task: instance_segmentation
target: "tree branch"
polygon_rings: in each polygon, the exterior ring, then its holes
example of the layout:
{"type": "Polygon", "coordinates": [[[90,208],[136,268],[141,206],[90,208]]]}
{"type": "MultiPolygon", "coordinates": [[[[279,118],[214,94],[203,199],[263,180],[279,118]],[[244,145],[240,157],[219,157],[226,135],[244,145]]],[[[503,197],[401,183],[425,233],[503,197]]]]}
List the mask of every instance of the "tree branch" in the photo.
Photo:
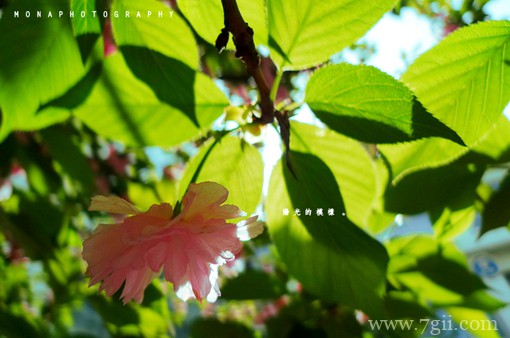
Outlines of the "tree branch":
{"type": "MultiPolygon", "coordinates": [[[[233,41],[236,48],[236,57],[241,59],[246,65],[248,73],[254,78],[259,92],[259,103],[261,114],[260,118],[254,118],[255,122],[266,124],[272,123],[276,116],[280,129],[280,135],[285,146],[285,154],[287,166],[293,175],[296,176],[292,167],[290,159],[290,126],[288,114],[280,112],[275,110],[273,100],[271,97],[271,91],[262,73],[260,66],[260,58],[255,46],[253,38],[254,32],[252,28],[245,22],[235,0],[221,0],[224,14],[224,26],[216,41],[216,48],[221,52],[226,46],[231,32],[233,36],[233,41]]],[[[279,79],[275,83],[277,87],[279,79]]],[[[276,97],[276,89],[274,89],[276,97]]]]}
{"type": "Polygon", "coordinates": [[[233,36],[233,41],[236,48],[236,52],[235,56],[241,59],[246,65],[248,72],[254,79],[259,92],[259,104],[261,111],[261,117],[254,120],[258,122],[266,124],[273,122],[275,115],[273,102],[270,97],[270,89],[260,69],[260,58],[255,46],[253,38],[254,33],[252,29],[244,20],[235,0],[222,0],[224,16],[224,28],[218,37],[216,42],[216,46],[220,52],[226,45],[228,41],[229,31],[233,36]]]}

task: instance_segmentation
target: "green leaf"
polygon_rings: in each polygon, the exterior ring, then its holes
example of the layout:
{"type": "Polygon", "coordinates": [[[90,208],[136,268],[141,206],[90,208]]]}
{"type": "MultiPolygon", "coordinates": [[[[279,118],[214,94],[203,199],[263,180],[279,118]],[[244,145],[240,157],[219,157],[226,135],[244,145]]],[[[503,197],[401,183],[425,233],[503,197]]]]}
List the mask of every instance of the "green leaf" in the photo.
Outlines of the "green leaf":
{"type": "Polygon", "coordinates": [[[75,17],[71,20],[73,31],[79,46],[82,59],[85,62],[89,56],[102,33],[102,28],[105,20],[99,13],[107,9],[105,5],[105,0],[71,0],[71,11],[75,12],[75,17]],[[91,11],[97,11],[98,15],[91,15],[91,11]],[[84,12],[88,14],[82,18],[80,13],[84,12]]]}
{"type": "Polygon", "coordinates": [[[364,227],[370,214],[372,205],[376,196],[376,181],[374,164],[366,150],[359,142],[343,136],[327,129],[320,128],[292,121],[291,124],[291,147],[294,151],[305,152],[312,154],[320,158],[329,167],[333,174],[340,189],[345,205],[347,217],[359,226],[364,227]]]}
{"type": "Polygon", "coordinates": [[[164,102],[178,109],[185,114],[197,126],[199,126],[198,116],[204,114],[209,114],[209,111],[200,111],[201,107],[197,101],[201,99],[208,101],[209,97],[216,98],[224,98],[223,94],[217,89],[208,77],[201,73],[196,72],[185,64],[175,59],[169,58],[159,53],[151,51],[149,49],[137,47],[121,47],[121,51],[127,64],[135,76],[149,85],[159,99],[164,102]],[[206,91],[210,89],[210,94],[206,91]],[[197,95],[203,95],[198,98],[197,95]]]}
{"type": "Polygon", "coordinates": [[[120,13],[119,18],[112,19],[112,25],[115,41],[120,46],[132,46],[143,47],[159,53],[170,58],[177,59],[193,69],[198,69],[198,48],[192,32],[183,20],[170,8],[164,5],[161,1],[153,0],[147,0],[142,2],[137,0],[115,0],[112,6],[112,11],[117,11],[120,13]],[[128,19],[122,14],[129,11],[133,17],[128,19]],[[134,17],[139,10],[143,15],[140,17],[134,17]],[[150,17],[146,16],[148,11],[153,12],[150,17]],[[158,12],[163,12],[162,18],[158,16],[158,12]]]}
{"type": "Polygon", "coordinates": [[[434,168],[449,165],[468,153],[469,149],[452,142],[445,140],[431,138],[396,144],[384,144],[378,145],[378,149],[386,161],[392,176],[391,179],[396,182],[400,180],[407,175],[427,168],[434,168]]]}
{"type": "Polygon", "coordinates": [[[84,70],[78,46],[73,36],[70,21],[64,18],[36,18],[35,13],[29,18],[22,17],[14,18],[14,10],[24,13],[36,8],[44,13],[51,11],[56,14],[60,10],[69,11],[68,5],[58,0],[20,0],[11,6],[4,9],[3,17],[0,21],[0,44],[2,48],[0,55],[0,107],[2,111],[2,124],[0,130],[0,141],[12,130],[29,130],[49,125],[61,120],[61,116],[45,115],[34,117],[39,106],[63,94],[82,77],[84,70]]]}
{"type": "Polygon", "coordinates": [[[463,145],[462,141],[457,134],[428,113],[409,89],[389,75],[373,67],[360,65],[339,64],[320,69],[314,73],[309,82],[306,91],[306,102],[318,117],[333,130],[367,143],[394,143],[435,136],[446,138],[463,145]]]}
{"type": "MultiPolygon", "coordinates": [[[[394,225],[396,214],[384,210],[384,194],[388,185],[390,182],[390,173],[382,157],[380,157],[375,160],[376,183],[376,199],[374,203],[372,203],[372,208],[366,226],[362,228],[372,235],[380,234],[390,226],[394,225]]],[[[376,149],[374,145],[371,149],[375,154],[376,149]]]]}
{"type": "Polygon", "coordinates": [[[416,298],[412,293],[407,291],[403,292],[399,291],[390,291],[385,298],[385,306],[387,310],[388,316],[391,318],[426,318],[431,316],[431,312],[427,308],[420,304],[416,298]]]}
{"type": "Polygon", "coordinates": [[[286,1],[274,0],[268,0],[269,44],[271,51],[271,56],[279,68],[287,70],[292,70],[308,68],[327,61],[334,53],[338,52],[352,44],[375,24],[395,4],[395,0],[381,0],[376,2],[368,0],[353,1],[345,0],[314,1],[310,0],[290,0],[286,1]]]}
{"type": "Polygon", "coordinates": [[[129,11],[133,13],[150,10],[154,14],[149,18],[120,18],[112,22],[115,38],[126,61],[133,74],[150,86],[159,99],[186,114],[196,127],[200,127],[200,116],[211,116],[218,117],[218,102],[222,109],[227,102],[224,97],[208,77],[201,73],[197,72],[199,66],[197,45],[192,33],[186,23],[175,13],[159,1],[153,0],[144,3],[134,0],[119,0],[114,3],[114,9],[122,13],[129,11]],[[157,12],[164,12],[163,18],[158,17],[157,12]]]}
{"type": "Polygon", "coordinates": [[[474,292],[468,296],[463,299],[462,306],[469,308],[483,311],[487,313],[492,313],[498,310],[507,306],[508,304],[492,295],[491,296],[492,290],[480,290],[474,292]]]}
{"type": "Polygon", "coordinates": [[[491,319],[485,312],[481,310],[459,307],[450,307],[445,309],[451,316],[454,321],[462,325],[461,329],[471,332],[475,337],[492,338],[499,338],[501,337],[498,331],[499,326],[495,319],[491,319]]]}
{"type": "Polygon", "coordinates": [[[388,270],[388,280],[398,289],[407,290],[411,292],[419,299],[420,303],[435,307],[454,306],[462,306],[495,310],[502,303],[486,295],[486,287],[479,277],[470,272],[464,255],[452,243],[440,242],[431,237],[422,235],[415,235],[392,239],[387,245],[391,258],[388,270]]]}
{"type": "Polygon", "coordinates": [[[232,279],[228,279],[221,288],[222,299],[237,300],[264,299],[275,299],[281,296],[285,293],[285,284],[280,280],[279,280],[265,272],[253,270],[249,270],[242,273],[238,276],[232,279]]]}
{"type": "Polygon", "coordinates": [[[476,24],[457,31],[446,38],[437,46],[417,59],[409,68],[401,79],[413,90],[420,100],[434,115],[457,132],[469,146],[479,142],[481,138],[498,119],[510,98],[510,49],[508,45],[510,41],[510,21],[495,21],[476,24]]]}
{"type": "Polygon", "coordinates": [[[175,206],[177,198],[177,190],[178,186],[176,181],[163,179],[161,181],[151,184],[132,182],[128,182],[128,194],[129,198],[135,206],[141,210],[147,210],[154,204],[165,202],[175,206]]]}
{"type": "Polygon", "coordinates": [[[435,207],[441,207],[451,199],[467,191],[474,193],[483,173],[472,166],[461,164],[453,164],[448,166],[437,168],[428,168],[405,176],[395,184],[388,187],[385,194],[385,210],[396,213],[413,214],[420,213],[435,207]]]}
{"type": "Polygon", "coordinates": [[[74,110],[75,115],[92,129],[103,136],[135,146],[157,145],[162,146],[173,146],[198,135],[203,127],[207,127],[221,114],[228,101],[210,79],[202,74],[196,73],[196,80],[193,85],[194,95],[194,102],[188,103],[196,106],[195,111],[200,112],[197,117],[200,129],[196,127],[196,123],[180,110],[175,108],[160,101],[149,87],[134,76],[125,63],[121,55],[117,53],[109,57],[105,60],[102,73],[86,101],[74,110]]]}
{"type": "Polygon", "coordinates": [[[77,107],[85,101],[90,94],[94,86],[100,77],[103,64],[98,62],[91,66],[87,71],[87,72],[79,82],[68,90],[65,94],[41,106],[36,115],[51,114],[58,114],[58,112],[64,112],[70,115],[71,110],[77,107]]]}
{"type": "MultiPolygon", "coordinates": [[[[452,187],[450,191],[445,194],[449,197],[442,203],[438,203],[436,207],[428,210],[430,219],[433,224],[434,234],[439,241],[447,242],[453,240],[464,232],[473,225],[477,212],[475,204],[480,198],[480,182],[482,171],[473,170],[471,177],[467,176],[464,179],[460,177],[456,177],[451,180],[458,182],[458,187],[452,187]],[[457,193],[451,194],[452,191],[457,193]]],[[[455,176],[454,172],[458,170],[465,171],[461,168],[468,168],[462,166],[463,160],[449,166],[433,170],[437,170],[435,175],[429,181],[432,186],[436,187],[437,191],[436,198],[443,199],[444,195],[440,191],[444,189],[444,185],[450,185],[452,182],[441,182],[441,172],[446,172],[446,176],[450,174],[455,176]]],[[[421,172],[416,173],[416,175],[428,171],[428,169],[421,172]]],[[[425,176],[423,180],[429,180],[425,176]]],[[[411,176],[415,175],[415,173],[408,175],[411,176]]]]}
{"type": "MultiPolygon", "coordinates": [[[[222,28],[224,28],[224,18],[222,6],[220,1],[210,0],[177,0],[179,9],[189,21],[197,33],[206,41],[214,45],[217,38],[222,28]]],[[[264,1],[260,0],[238,0],[237,3],[244,19],[254,31],[254,40],[256,45],[267,45],[268,35],[266,20],[266,10],[264,1]]],[[[230,39],[230,48],[234,48],[230,39]]]]}
{"type": "MultiPolygon", "coordinates": [[[[438,45],[417,59],[403,76],[402,80],[417,96],[420,101],[433,115],[449,127],[457,132],[468,146],[472,147],[479,143],[497,121],[510,98],[510,49],[508,45],[510,41],[510,21],[495,21],[479,23],[456,31],[447,37],[438,45]]],[[[402,173],[422,167],[444,165],[465,154],[469,150],[444,140],[430,139],[407,144],[381,146],[381,150],[386,156],[391,165],[395,177],[402,173]]]]}
{"type": "Polygon", "coordinates": [[[224,185],[229,191],[229,195],[226,203],[234,204],[249,215],[253,213],[261,200],[263,177],[263,164],[261,156],[258,150],[243,140],[232,136],[226,136],[215,142],[210,142],[204,145],[195,157],[191,160],[181,181],[180,191],[179,196],[183,196],[191,182],[197,182],[211,181],[224,185]]]}
{"type": "Polygon", "coordinates": [[[418,261],[417,269],[437,284],[454,291],[462,295],[467,295],[475,291],[485,289],[485,285],[483,283],[477,276],[473,274],[464,266],[456,262],[451,261],[439,255],[435,256],[430,256],[422,258],[418,261]]]}
{"type": "Polygon", "coordinates": [[[297,180],[280,161],[275,168],[272,175],[266,204],[267,222],[271,236],[283,261],[290,272],[302,283],[304,288],[324,299],[336,301],[354,308],[361,309],[376,318],[382,314],[382,296],[384,289],[387,255],[384,247],[341,214],[345,209],[335,177],[325,163],[315,156],[306,153],[290,152],[291,160],[297,175],[297,180]],[[283,215],[284,208],[302,210],[301,216],[283,215]],[[314,214],[319,207],[324,209],[324,217],[314,214]],[[330,207],[334,210],[335,216],[328,216],[327,211],[330,207]],[[312,215],[304,215],[307,207],[314,211],[312,215]]]}
{"type": "Polygon", "coordinates": [[[481,235],[496,228],[506,226],[510,224],[510,173],[507,174],[497,190],[490,198],[484,208],[482,215],[482,226],[481,235]]]}
{"type": "Polygon", "coordinates": [[[442,211],[440,206],[435,212],[431,214],[434,229],[434,233],[436,234],[437,238],[443,241],[450,241],[454,239],[472,226],[476,216],[476,209],[472,204],[468,206],[458,206],[447,205],[442,211]]]}
{"type": "Polygon", "coordinates": [[[90,67],[90,68],[85,75],[77,84],[72,87],[63,95],[39,107],[39,109],[34,120],[31,124],[32,129],[40,129],[47,126],[44,122],[47,118],[51,118],[56,123],[64,122],[66,120],[72,115],[72,109],[76,108],[85,101],[92,90],[100,75],[102,70],[102,63],[97,63],[90,67]]]}
{"type": "Polygon", "coordinates": [[[89,34],[101,34],[100,15],[91,15],[91,11],[97,10],[96,4],[96,0],[71,0],[71,9],[75,14],[75,18],[71,21],[73,29],[75,36],[79,36],[89,34]],[[80,14],[80,13],[84,11],[87,14],[83,19],[80,14]]]}
{"type": "MultiPolygon", "coordinates": [[[[128,182],[128,195],[130,200],[135,206],[141,210],[148,210],[152,205],[163,202],[158,197],[154,186],[147,186],[147,184],[143,184],[135,182],[128,182]]],[[[170,201],[164,201],[173,205],[170,201]]]]}
{"type": "MultiPolygon", "coordinates": [[[[169,327],[169,318],[162,315],[161,310],[155,310],[148,308],[142,307],[138,309],[138,313],[140,317],[140,323],[139,327],[141,332],[140,331],[140,336],[147,337],[163,337],[168,335],[169,327]]],[[[162,297],[160,299],[164,300],[166,298],[162,297]]]]}
{"type": "MultiPolygon", "coordinates": [[[[486,136],[481,142],[472,148],[470,154],[468,154],[468,159],[473,155],[480,155],[486,158],[485,163],[504,163],[510,161],[510,122],[503,114],[495,126],[486,136]]],[[[480,157],[476,159],[480,162],[480,157]]]]}

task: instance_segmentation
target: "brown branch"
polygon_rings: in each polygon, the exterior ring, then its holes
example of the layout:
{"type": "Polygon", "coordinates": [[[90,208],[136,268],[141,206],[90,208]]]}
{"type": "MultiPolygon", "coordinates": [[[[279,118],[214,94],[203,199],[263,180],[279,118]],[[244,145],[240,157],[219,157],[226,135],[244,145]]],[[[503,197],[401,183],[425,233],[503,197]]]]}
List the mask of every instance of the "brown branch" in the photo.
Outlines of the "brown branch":
{"type": "Polygon", "coordinates": [[[289,116],[287,112],[283,111],[284,112],[275,111],[275,115],[279,125],[280,129],[280,136],[284,144],[285,148],[285,158],[287,166],[292,175],[297,179],[297,177],[292,165],[290,155],[290,125],[289,116]]]}
{"type": "Polygon", "coordinates": [[[248,72],[254,79],[259,92],[259,104],[261,111],[261,117],[254,120],[257,122],[267,124],[273,122],[275,116],[274,109],[274,105],[270,97],[270,89],[260,69],[260,58],[255,46],[253,38],[254,33],[252,29],[244,20],[235,0],[222,0],[224,16],[224,23],[225,27],[220,34],[216,42],[216,47],[221,51],[226,45],[229,37],[228,32],[232,33],[234,44],[236,48],[236,52],[235,56],[241,59],[246,65],[248,72]]]}
{"type": "Polygon", "coordinates": [[[293,175],[296,176],[291,164],[290,155],[290,126],[288,113],[276,111],[270,95],[270,89],[262,73],[260,66],[260,58],[255,46],[253,38],[254,33],[252,29],[244,20],[235,0],[222,0],[224,16],[224,26],[216,41],[216,47],[220,52],[226,47],[229,37],[229,32],[233,34],[233,39],[236,50],[235,56],[241,59],[246,65],[248,73],[254,78],[259,92],[259,103],[261,114],[261,118],[254,118],[255,122],[266,124],[272,123],[276,116],[280,129],[280,135],[285,146],[285,154],[287,166],[293,175]]]}

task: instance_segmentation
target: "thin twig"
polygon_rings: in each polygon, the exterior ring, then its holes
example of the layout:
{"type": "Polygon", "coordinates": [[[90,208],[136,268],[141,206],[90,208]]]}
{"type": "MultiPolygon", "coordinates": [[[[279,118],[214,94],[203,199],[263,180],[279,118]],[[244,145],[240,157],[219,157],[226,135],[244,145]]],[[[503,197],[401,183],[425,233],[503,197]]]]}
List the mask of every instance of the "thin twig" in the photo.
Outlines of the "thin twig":
{"type": "Polygon", "coordinates": [[[260,66],[260,58],[255,46],[253,38],[254,33],[251,27],[244,20],[235,0],[222,0],[222,4],[224,13],[224,23],[225,27],[222,31],[218,38],[216,46],[220,50],[225,47],[228,40],[228,32],[232,33],[234,44],[236,48],[236,57],[240,58],[246,65],[248,73],[253,77],[259,92],[259,103],[261,111],[261,117],[256,119],[256,122],[267,124],[274,122],[274,107],[273,102],[270,97],[270,89],[262,73],[260,66]]]}
{"type": "MultiPolygon", "coordinates": [[[[290,158],[290,128],[289,117],[287,113],[275,110],[273,100],[271,96],[271,91],[262,73],[260,66],[260,58],[253,39],[254,31],[244,20],[237,4],[236,0],[222,0],[224,16],[224,26],[216,41],[216,47],[220,52],[225,48],[228,43],[229,33],[233,34],[233,39],[236,50],[235,56],[241,59],[246,65],[248,73],[253,77],[259,92],[259,103],[261,114],[261,118],[254,118],[254,122],[266,124],[272,123],[276,116],[280,129],[280,135],[285,146],[285,154],[287,166],[295,177],[295,174],[292,168],[290,158]]],[[[281,72],[275,80],[273,96],[276,97],[277,87],[281,78],[281,72]]]]}

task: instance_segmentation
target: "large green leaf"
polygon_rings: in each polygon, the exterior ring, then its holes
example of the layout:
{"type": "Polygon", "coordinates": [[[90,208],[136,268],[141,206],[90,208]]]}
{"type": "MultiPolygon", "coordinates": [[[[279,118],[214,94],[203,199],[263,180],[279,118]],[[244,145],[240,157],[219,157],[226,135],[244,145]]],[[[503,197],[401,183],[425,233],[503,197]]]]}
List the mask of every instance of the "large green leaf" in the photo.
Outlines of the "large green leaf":
{"type": "Polygon", "coordinates": [[[421,138],[435,136],[447,138],[460,144],[464,144],[457,134],[427,112],[409,89],[389,75],[373,67],[360,65],[340,64],[323,68],[314,73],[309,82],[306,91],[306,101],[317,116],[332,129],[349,136],[368,143],[391,143],[408,141],[421,138]]]}
{"type": "Polygon", "coordinates": [[[484,157],[487,163],[504,163],[510,161],[510,121],[503,115],[492,130],[490,131],[482,141],[472,148],[470,154],[466,157],[469,159],[480,162],[482,160],[479,156],[484,157]],[[472,158],[477,155],[477,158],[472,158]]]}
{"type": "MultiPolygon", "coordinates": [[[[36,117],[36,120],[40,122],[45,120],[47,116],[55,120],[55,122],[62,122],[71,116],[72,110],[82,104],[87,99],[100,76],[102,71],[102,63],[95,63],[87,72],[79,82],[68,90],[65,94],[39,107],[36,117]]],[[[34,123],[34,128],[42,128],[46,126],[45,124],[38,125],[34,123]]]]}
{"type": "Polygon", "coordinates": [[[267,222],[271,235],[281,257],[290,272],[303,284],[304,288],[327,300],[337,301],[354,308],[361,309],[376,318],[382,314],[382,296],[384,289],[387,255],[382,245],[365,233],[342,214],[345,210],[340,192],[334,176],[326,164],[317,157],[306,153],[291,152],[291,161],[297,176],[296,179],[280,161],[276,166],[271,177],[269,192],[265,206],[267,214],[267,222]],[[301,216],[294,215],[294,209],[301,209],[301,216]],[[316,214],[317,209],[323,209],[324,217],[316,214]],[[291,209],[289,216],[284,214],[283,209],[291,209]],[[335,212],[333,216],[327,215],[330,208],[335,212]],[[306,215],[306,209],[312,209],[312,215],[306,215]]]}
{"type": "MultiPolygon", "coordinates": [[[[92,15],[89,13],[97,9],[96,4],[96,0],[71,0],[71,8],[74,12],[76,16],[72,21],[72,25],[74,33],[77,36],[88,34],[101,34],[100,15],[92,15]],[[82,18],[80,13],[84,12],[88,15],[82,18]]],[[[102,1],[98,1],[99,3],[102,1]]]]}
{"type": "Polygon", "coordinates": [[[389,291],[385,298],[385,304],[389,318],[424,318],[431,317],[431,311],[424,306],[419,304],[418,300],[411,292],[407,291],[389,291]]]}
{"type": "Polygon", "coordinates": [[[409,214],[414,214],[426,211],[432,208],[442,206],[451,199],[460,195],[460,194],[469,192],[474,193],[483,173],[484,172],[470,165],[453,163],[455,164],[438,168],[428,168],[405,176],[395,184],[388,187],[385,196],[385,209],[391,212],[409,214]]]}
{"type": "MultiPolygon", "coordinates": [[[[224,16],[221,1],[209,0],[178,0],[178,5],[180,10],[189,21],[197,33],[206,41],[214,45],[217,37],[224,26],[224,16]]],[[[262,0],[238,0],[237,3],[244,19],[254,31],[254,39],[256,45],[262,44],[267,45],[268,35],[266,20],[266,13],[265,2],[262,0]]],[[[230,40],[231,48],[233,45],[230,40]]]]}
{"type": "MultiPolygon", "coordinates": [[[[459,134],[459,135],[469,147],[475,146],[498,120],[510,97],[510,49],[508,45],[510,41],[510,22],[504,21],[480,23],[458,30],[449,36],[438,45],[417,59],[403,76],[402,81],[412,89],[418,98],[433,115],[459,134]]],[[[445,140],[429,139],[406,144],[381,146],[381,150],[386,156],[392,167],[394,175],[421,167],[443,165],[465,154],[468,150],[445,140]]]]}
{"type": "Polygon", "coordinates": [[[83,60],[87,60],[95,45],[101,36],[103,24],[107,20],[101,15],[91,15],[92,10],[100,13],[107,9],[105,4],[106,0],[71,0],[70,4],[71,6],[71,11],[75,12],[75,16],[71,21],[74,34],[78,43],[83,60]],[[83,18],[81,13],[88,13],[83,18]]]}
{"type": "Polygon", "coordinates": [[[431,237],[423,235],[393,238],[387,245],[388,251],[391,257],[388,269],[388,279],[395,288],[410,291],[421,300],[422,304],[435,307],[454,306],[462,306],[493,311],[505,304],[487,294],[486,287],[479,277],[469,271],[466,260],[465,255],[456,248],[453,243],[439,242],[431,237]]]}
{"type": "Polygon", "coordinates": [[[450,164],[467,153],[468,149],[450,141],[440,139],[431,138],[396,144],[382,144],[377,146],[388,165],[392,176],[392,180],[397,181],[401,179],[406,175],[416,171],[428,168],[434,168],[450,164]]]}
{"type": "MultiPolygon", "coordinates": [[[[209,116],[216,113],[210,110],[207,103],[216,100],[222,95],[206,76],[196,71],[198,67],[198,53],[197,46],[191,31],[181,18],[174,13],[171,18],[167,17],[169,9],[158,1],[150,0],[149,7],[155,17],[130,19],[122,18],[113,21],[114,34],[126,61],[133,74],[150,86],[159,99],[185,113],[196,126],[200,126],[198,115],[204,115],[209,116]],[[156,16],[157,11],[166,13],[162,18],[156,16]],[[201,105],[202,101],[206,102],[205,106],[201,105]]],[[[135,13],[143,8],[147,12],[146,3],[130,0],[118,0],[114,9],[122,12],[129,11],[135,13]]]]}
{"type": "Polygon", "coordinates": [[[257,149],[247,143],[243,140],[232,136],[226,136],[217,141],[206,143],[190,163],[181,181],[180,194],[178,195],[183,196],[189,185],[192,181],[196,182],[211,181],[221,184],[229,190],[229,196],[226,203],[237,205],[241,210],[245,211],[248,215],[254,212],[261,199],[263,179],[263,164],[261,156],[257,149]]]}
{"type": "Polygon", "coordinates": [[[152,205],[164,202],[175,206],[177,199],[177,194],[178,182],[173,180],[168,180],[164,178],[162,180],[151,184],[131,182],[128,183],[128,194],[129,198],[134,205],[141,210],[148,210],[152,205]]]}
{"type": "Polygon", "coordinates": [[[194,91],[194,102],[188,103],[196,106],[196,110],[202,112],[197,117],[200,128],[182,111],[160,101],[149,87],[134,76],[125,63],[121,55],[117,53],[109,57],[105,60],[102,73],[86,101],[74,110],[76,116],[98,133],[106,137],[123,142],[130,145],[141,146],[150,145],[171,146],[197,136],[202,128],[208,127],[222,112],[228,102],[211,80],[202,74],[196,74],[196,80],[192,87],[194,91]]]}
{"type": "Polygon", "coordinates": [[[498,331],[498,322],[489,316],[486,312],[482,310],[460,307],[449,307],[445,309],[455,322],[462,324],[461,329],[472,333],[473,337],[488,338],[500,338],[501,336],[498,331]]]}
{"type": "Polygon", "coordinates": [[[127,18],[121,14],[119,18],[112,20],[112,24],[115,40],[119,46],[131,46],[144,47],[180,61],[194,69],[198,69],[198,50],[196,42],[191,31],[184,21],[180,18],[176,12],[164,5],[161,1],[153,0],[137,1],[139,0],[117,0],[113,2],[112,11],[119,11],[120,14],[128,11],[134,16],[138,11],[144,14],[140,17],[127,18]],[[158,12],[163,12],[162,18],[158,16],[158,12]],[[147,15],[149,10],[152,14],[149,18],[147,15]]]}
{"type": "Polygon", "coordinates": [[[353,222],[362,227],[366,226],[367,218],[369,217],[372,205],[376,196],[376,180],[374,164],[370,158],[365,148],[358,142],[329,130],[295,122],[291,123],[291,147],[293,151],[306,152],[312,154],[320,158],[329,167],[333,174],[340,189],[345,205],[347,215],[353,222]]]}
{"type": "Polygon", "coordinates": [[[61,116],[46,115],[35,117],[35,113],[39,106],[63,94],[80,79],[84,72],[79,49],[73,35],[69,19],[63,18],[36,18],[33,7],[45,13],[52,10],[55,16],[58,10],[69,11],[68,5],[58,0],[21,0],[4,9],[3,17],[0,21],[0,45],[2,49],[0,56],[0,107],[2,111],[2,124],[0,130],[0,141],[12,130],[29,130],[46,126],[61,120],[61,116]],[[30,11],[33,15],[29,18],[24,17],[25,11],[30,11]],[[14,10],[21,12],[19,19],[14,17],[14,10]]]}
{"type": "MultiPolygon", "coordinates": [[[[69,89],[65,94],[55,99],[40,107],[38,114],[42,114],[46,108],[53,107],[68,109],[69,110],[77,107],[87,99],[98,80],[101,74],[103,65],[101,59],[101,62],[97,60],[90,64],[87,72],[77,84],[69,89]]],[[[98,52],[96,49],[94,53],[98,52]]],[[[98,56],[96,53],[94,57],[98,56]]]]}
{"type": "Polygon", "coordinates": [[[484,208],[482,215],[483,219],[481,234],[496,228],[510,225],[510,171],[503,180],[498,188],[490,198],[484,208]]]}
{"type": "Polygon", "coordinates": [[[178,109],[182,112],[197,126],[201,126],[201,121],[205,120],[209,121],[211,117],[217,118],[223,111],[228,102],[224,95],[216,86],[209,77],[202,73],[196,71],[185,64],[175,59],[167,57],[157,52],[150,51],[149,49],[138,47],[125,46],[121,47],[121,51],[127,63],[133,74],[150,86],[156,96],[162,101],[178,109]]]}
{"type": "Polygon", "coordinates": [[[311,67],[326,61],[335,53],[352,44],[374,25],[384,14],[392,8],[396,1],[392,0],[382,0],[378,1],[364,0],[355,1],[347,0],[327,0],[323,1],[303,0],[290,0],[286,1],[274,0],[268,0],[269,43],[272,58],[279,67],[285,69],[301,69],[311,67]]]}
{"type": "Polygon", "coordinates": [[[444,40],[437,46],[417,59],[409,68],[401,79],[413,90],[420,100],[434,115],[457,132],[469,146],[478,143],[480,139],[497,120],[510,99],[510,49],[508,45],[510,41],[510,21],[480,23],[455,32],[444,40]]]}

